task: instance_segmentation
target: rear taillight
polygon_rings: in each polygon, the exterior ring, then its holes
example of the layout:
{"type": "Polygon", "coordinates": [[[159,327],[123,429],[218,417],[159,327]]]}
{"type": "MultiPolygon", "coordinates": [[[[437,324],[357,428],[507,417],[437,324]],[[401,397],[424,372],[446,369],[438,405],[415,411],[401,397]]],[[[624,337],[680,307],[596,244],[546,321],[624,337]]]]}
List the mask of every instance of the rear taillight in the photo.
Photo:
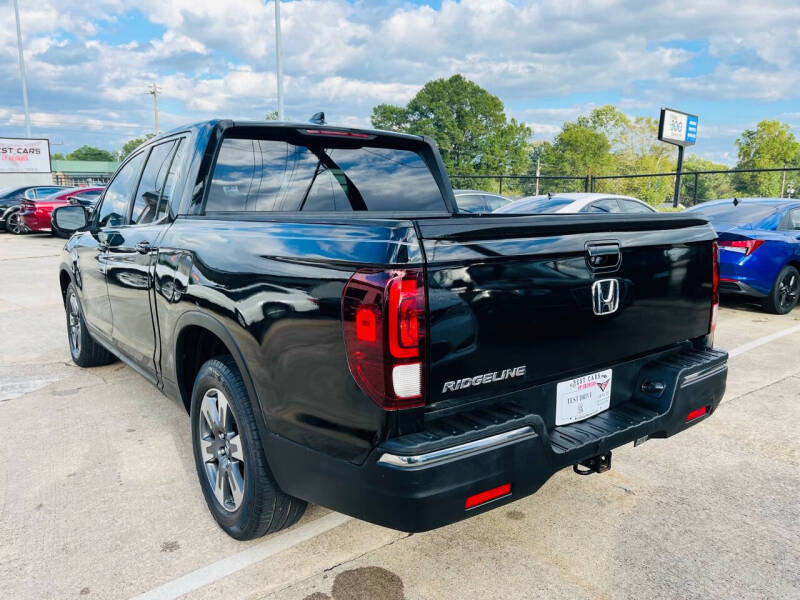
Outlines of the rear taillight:
{"type": "Polygon", "coordinates": [[[763,244],[765,240],[749,239],[744,240],[721,240],[718,242],[719,246],[728,250],[744,254],[745,256],[749,256],[763,244]]]}
{"type": "Polygon", "coordinates": [[[719,244],[715,240],[712,244],[712,305],[709,328],[709,333],[713,333],[716,328],[718,319],[720,299],[719,280],[720,282],[720,265],[719,244]]]}
{"type": "Polygon", "coordinates": [[[424,381],[425,345],[425,301],[423,272],[420,267],[400,270],[362,270],[355,273],[348,282],[343,293],[342,312],[344,337],[349,366],[354,379],[373,401],[386,410],[416,407],[425,405],[424,381]]]}

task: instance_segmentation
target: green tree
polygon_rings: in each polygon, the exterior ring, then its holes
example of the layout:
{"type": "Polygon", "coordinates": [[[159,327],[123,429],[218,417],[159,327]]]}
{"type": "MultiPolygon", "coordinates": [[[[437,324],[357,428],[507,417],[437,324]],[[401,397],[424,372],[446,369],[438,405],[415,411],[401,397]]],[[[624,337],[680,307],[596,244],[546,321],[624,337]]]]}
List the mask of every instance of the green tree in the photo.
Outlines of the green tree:
{"type": "Polygon", "coordinates": [[[52,154],[51,155],[51,160],[64,160],[65,158],[64,154],[62,153],[54,153],[52,154]]]}
{"type": "MultiPolygon", "coordinates": [[[[507,119],[501,99],[457,73],[450,78],[429,81],[405,107],[383,104],[374,107],[371,120],[376,128],[430,136],[437,141],[445,166],[454,174],[503,174],[526,173],[530,161],[528,143],[531,133],[530,128],[514,119],[507,119]]],[[[480,184],[469,184],[486,189],[497,189],[495,180],[480,180],[480,184]]]]}
{"type": "MultiPolygon", "coordinates": [[[[697,179],[697,201],[701,202],[735,196],[735,191],[731,175],[721,173],[699,175],[697,179]]],[[[693,198],[695,193],[694,186],[694,177],[690,172],[720,170],[727,170],[726,165],[718,164],[693,154],[685,160],[681,185],[681,198],[693,198]]]]}
{"type": "MultiPolygon", "coordinates": [[[[736,168],[748,169],[757,168],[777,168],[787,166],[797,166],[800,161],[800,145],[789,129],[789,125],[775,120],[763,120],[757,124],[756,129],[746,129],[736,141],[739,159],[736,168]]],[[[780,195],[782,184],[782,173],[744,173],[736,175],[734,183],[738,194],[745,195],[775,197],[780,195]]]]}
{"type": "Polygon", "coordinates": [[[94,147],[84,145],[66,155],[66,160],[91,161],[115,161],[115,156],[109,151],[94,147]]]}
{"type": "MultiPolygon", "coordinates": [[[[590,124],[582,120],[583,124],[568,122],[564,124],[561,131],[555,137],[553,143],[544,146],[541,157],[542,163],[542,174],[551,175],[572,175],[601,174],[607,171],[612,162],[611,146],[605,134],[592,128],[590,124]]],[[[558,186],[558,190],[583,191],[583,182],[575,181],[558,186]]]]}
{"type": "Polygon", "coordinates": [[[141,145],[151,138],[154,137],[154,133],[146,133],[145,136],[132,139],[126,142],[122,147],[120,154],[120,160],[124,160],[128,155],[141,145]]]}
{"type": "Polygon", "coordinates": [[[273,121],[278,120],[278,111],[276,110],[277,111],[272,111],[266,114],[264,118],[264,120],[271,120],[273,121]]]}

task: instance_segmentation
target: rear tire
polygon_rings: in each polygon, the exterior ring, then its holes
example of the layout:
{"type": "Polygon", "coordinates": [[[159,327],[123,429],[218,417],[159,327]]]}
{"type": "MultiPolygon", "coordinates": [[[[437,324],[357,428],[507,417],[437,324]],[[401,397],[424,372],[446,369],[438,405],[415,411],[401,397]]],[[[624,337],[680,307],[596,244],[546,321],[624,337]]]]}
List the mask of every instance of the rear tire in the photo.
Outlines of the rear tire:
{"type": "Polygon", "coordinates": [[[787,265],[779,273],[769,293],[763,300],[763,306],[765,310],[774,314],[786,314],[792,311],[797,304],[800,297],[800,274],[796,268],[791,265],[787,265]]]}
{"type": "Polygon", "coordinates": [[[268,465],[250,400],[242,378],[231,356],[221,356],[203,363],[194,382],[190,412],[194,458],[200,485],[210,511],[221,528],[233,538],[241,540],[253,539],[288,527],[297,522],[305,511],[306,502],[288,495],[279,488],[268,465]]]}
{"type": "Polygon", "coordinates": [[[26,228],[22,222],[20,214],[18,210],[16,210],[7,216],[5,224],[6,230],[10,233],[16,235],[20,235],[26,233],[26,228]]]}
{"type": "Polygon", "coordinates": [[[65,306],[67,329],[70,351],[73,362],[81,367],[91,367],[105,365],[114,362],[117,358],[92,338],[87,329],[81,306],[74,283],[70,283],[65,294],[65,306]]]}

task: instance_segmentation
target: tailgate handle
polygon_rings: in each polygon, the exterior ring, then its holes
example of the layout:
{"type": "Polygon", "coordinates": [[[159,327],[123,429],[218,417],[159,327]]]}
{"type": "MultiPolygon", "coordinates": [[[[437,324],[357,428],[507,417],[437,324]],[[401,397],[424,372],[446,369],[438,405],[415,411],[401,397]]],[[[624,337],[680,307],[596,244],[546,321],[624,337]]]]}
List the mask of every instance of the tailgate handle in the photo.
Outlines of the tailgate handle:
{"type": "Polygon", "coordinates": [[[620,243],[611,241],[605,242],[590,242],[586,244],[587,259],[586,257],[587,264],[591,270],[609,270],[616,269],[621,263],[620,243]]]}

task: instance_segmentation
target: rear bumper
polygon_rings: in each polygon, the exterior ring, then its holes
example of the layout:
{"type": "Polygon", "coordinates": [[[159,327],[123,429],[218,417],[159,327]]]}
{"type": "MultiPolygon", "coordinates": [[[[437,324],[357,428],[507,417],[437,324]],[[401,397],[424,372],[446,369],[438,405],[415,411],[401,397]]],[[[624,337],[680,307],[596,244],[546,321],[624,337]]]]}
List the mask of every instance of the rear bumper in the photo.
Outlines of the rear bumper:
{"type": "Polygon", "coordinates": [[[270,464],[280,486],[290,494],[373,523],[405,531],[425,531],[469,517],[536,492],[555,472],[643,437],[669,437],[705,419],[714,412],[724,394],[727,371],[727,353],[714,350],[677,352],[647,364],[639,371],[634,396],[589,419],[569,425],[547,428],[542,417],[514,403],[493,405],[444,419],[422,432],[388,440],[374,451],[363,464],[357,465],[325,455],[271,434],[265,441],[270,464]],[[466,510],[467,497],[510,483],[510,494],[466,510]],[[641,387],[649,381],[665,385],[661,393],[645,393],[641,387]],[[707,414],[687,423],[688,413],[705,407],[707,414]]]}
{"type": "Polygon", "coordinates": [[[766,296],[766,293],[760,291],[754,288],[750,285],[742,281],[732,278],[720,279],[720,292],[723,294],[730,294],[743,295],[761,298],[766,296]]]}
{"type": "Polygon", "coordinates": [[[49,213],[40,214],[35,211],[25,211],[20,214],[22,224],[30,231],[51,231],[51,222],[49,213]]]}

